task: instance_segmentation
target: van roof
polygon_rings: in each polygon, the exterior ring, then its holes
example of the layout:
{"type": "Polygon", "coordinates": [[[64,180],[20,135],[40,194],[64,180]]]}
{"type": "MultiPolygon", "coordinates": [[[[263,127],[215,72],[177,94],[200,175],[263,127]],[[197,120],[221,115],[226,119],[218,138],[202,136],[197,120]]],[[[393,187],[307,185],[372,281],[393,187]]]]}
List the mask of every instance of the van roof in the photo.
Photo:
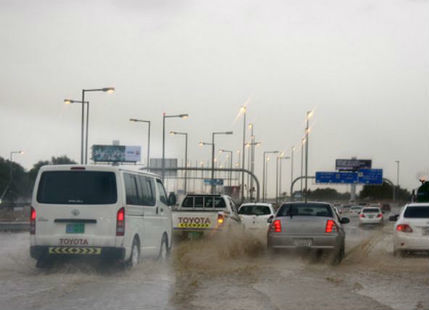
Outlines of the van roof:
{"type": "Polygon", "coordinates": [[[46,165],[41,167],[40,171],[61,171],[76,170],[99,171],[112,171],[110,172],[124,171],[133,172],[160,178],[160,176],[156,174],[142,171],[140,168],[132,166],[122,166],[100,165],[85,165],[74,164],[70,165],[46,165]]]}

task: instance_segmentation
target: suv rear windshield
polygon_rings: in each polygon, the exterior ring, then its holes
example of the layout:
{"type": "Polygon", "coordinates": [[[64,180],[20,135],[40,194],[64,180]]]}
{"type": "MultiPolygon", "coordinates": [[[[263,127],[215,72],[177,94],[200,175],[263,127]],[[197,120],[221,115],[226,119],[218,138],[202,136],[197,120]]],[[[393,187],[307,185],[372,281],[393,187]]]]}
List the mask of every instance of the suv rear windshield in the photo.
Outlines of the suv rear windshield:
{"type": "Polygon", "coordinates": [[[364,213],[379,213],[381,212],[380,209],[376,208],[365,208],[361,211],[364,213]]]}
{"type": "Polygon", "coordinates": [[[113,204],[117,202],[117,193],[116,178],[114,172],[84,171],[47,171],[42,173],[37,194],[37,200],[39,203],[54,204],[113,204]]]}
{"type": "Polygon", "coordinates": [[[239,208],[238,214],[247,215],[269,215],[271,212],[269,207],[268,206],[256,205],[246,205],[239,208]]]}
{"type": "Polygon", "coordinates": [[[278,212],[277,216],[314,216],[329,217],[333,217],[332,210],[330,206],[326,204],[304,203],[297,203],[293,204],[286,204],[282,206],[278,212]]]}
{"type": "Polygon", "coordinates": [[[429,206],[425,207],[414,207],[411,206],[407,207],[404,213],[404,218],[429,218],[429,206]]]}

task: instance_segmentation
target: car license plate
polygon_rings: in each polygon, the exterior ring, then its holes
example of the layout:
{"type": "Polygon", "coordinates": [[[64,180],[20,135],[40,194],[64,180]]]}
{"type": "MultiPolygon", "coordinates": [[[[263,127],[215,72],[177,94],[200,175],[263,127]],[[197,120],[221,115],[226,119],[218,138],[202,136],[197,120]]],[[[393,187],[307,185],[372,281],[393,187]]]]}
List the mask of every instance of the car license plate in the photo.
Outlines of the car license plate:
{"type": "Polygon", "coordinates": [[[429,235],[429,227],[423,227],[422,230],[422,235],[429,235]]]}
{"type": "Polygon", "coordinates": [[[370,217],[371,219],[374,218],[374,215],[369,215],[369,219],[370,217]]]}
{"type": "Polygon", "coordinates": [[[75,234],[84,233],[85,229],[84,228],[84,223],[68,223],[70,224],[66,224],[66,233],[75,234]]]}
{"type": "Polygon", "coordinates": [[[298,247],[311,247],[312,245],[312,240],[310,239],[295,239],[294,242],[295,246],[298,247]]]}

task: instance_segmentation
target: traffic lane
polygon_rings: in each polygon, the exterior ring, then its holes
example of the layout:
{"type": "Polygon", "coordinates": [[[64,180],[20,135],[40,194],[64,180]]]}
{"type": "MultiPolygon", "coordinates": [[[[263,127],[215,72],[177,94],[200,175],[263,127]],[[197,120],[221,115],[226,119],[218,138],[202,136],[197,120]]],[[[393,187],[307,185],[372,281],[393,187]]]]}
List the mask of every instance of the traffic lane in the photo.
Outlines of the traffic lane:
{"type": "Polygon", "coordinates": [[[125,271],[120,268],[107,267],[101,270],[93,265],[85,263],[63,263],[47,270],[39,270],[35,268],[35,261],[28,256],[29,238],[28,233],[18,233],[14,234],[0,234],[0,245],[2,252],[0,259],[0,302],[3,309],[121,309],[132,309],[140,307],[144,309],[170,309],[169,300],[174,288],[175,279],[168,262],[163,263],[150,260],[146,261],[132,270],[125,271]]]}
{"type": "Polygon", "coordinates": [[[401,259],[393,257],[391,240],[393,224],[389,223],[380,227],[358,227],[358,221],[354,219],[348,229],[346,258],[339,266],[332,266],[325,261],[319,259],[307,251],[306,255],[291,253],[271,257],[266,254],[263,234],[257,243],[255,239],[237,236],[212,240],[185,242],[176,247],[174,264],[177,280],[175,302],[183,309],[214,309],[223,308],[246,309],[407,309],[429,308],[429,298],[427,294],[429,287],[429,279],[428,256],[415,256],[401,259]]]}

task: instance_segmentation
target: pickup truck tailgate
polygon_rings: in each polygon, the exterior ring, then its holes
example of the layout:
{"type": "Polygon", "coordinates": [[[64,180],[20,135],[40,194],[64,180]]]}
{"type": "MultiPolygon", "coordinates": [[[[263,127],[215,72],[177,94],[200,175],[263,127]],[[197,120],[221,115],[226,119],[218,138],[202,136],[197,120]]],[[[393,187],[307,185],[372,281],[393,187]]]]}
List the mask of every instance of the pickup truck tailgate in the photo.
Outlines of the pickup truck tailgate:
{"type": "Polygon", "coordinates": [[[172,212],[173,218],[173,229],[178,230],[187,231],[210,230],[218,228],[218,220],[219,212],[208,212],[188,211],[190,212],[184,211],[178,212],[172,212]]]}

